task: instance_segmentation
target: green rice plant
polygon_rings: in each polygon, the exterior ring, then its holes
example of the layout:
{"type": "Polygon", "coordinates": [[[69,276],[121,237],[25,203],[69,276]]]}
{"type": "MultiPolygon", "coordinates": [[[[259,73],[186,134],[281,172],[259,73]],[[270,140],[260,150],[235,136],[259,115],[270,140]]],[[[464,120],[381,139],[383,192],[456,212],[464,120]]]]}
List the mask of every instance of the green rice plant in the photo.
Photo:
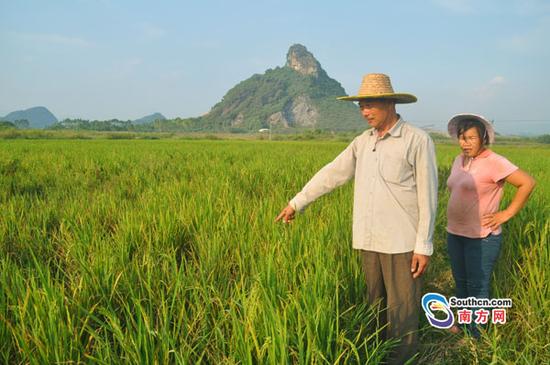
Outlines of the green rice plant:
{"type": "MultiPolygon", "coordinates": [[[[379,364],[396,342],[383,340],[374,325],[376,314],[365,303],[365,285],[358,255],[351,248],[352,187],[351,183],[320,199],[290,225],[274,224],[275,215],[318,169],[335,157],[346,145],[335,141],[314,142],[145,139],[34,140],[4,140],[0,146],[0,353],[0,363],[41,363],[268,364],[379,364]]],[[[537,178],[538,185],[527,207],[505,227],[504,247],[494,278],[494,296],[512,298],[514,302],[506,325],[491,327],[478,343],[458,341],[443,331],[432,329],[423,321],[420,362],[449,364],[456,363],[548,363],[549,263],[548,237],[550,149],[534,145],[502,147],[496,149],[537,178]]],[[[453,283],[445,247],[446,178],[458,147],[449,145],[437,145],[440,184],[434,255],[424,281],[426,289],[452,295],[453,283]]],[[[514,190],[507,188],[504,200],[508,203],[514,190]]]]}

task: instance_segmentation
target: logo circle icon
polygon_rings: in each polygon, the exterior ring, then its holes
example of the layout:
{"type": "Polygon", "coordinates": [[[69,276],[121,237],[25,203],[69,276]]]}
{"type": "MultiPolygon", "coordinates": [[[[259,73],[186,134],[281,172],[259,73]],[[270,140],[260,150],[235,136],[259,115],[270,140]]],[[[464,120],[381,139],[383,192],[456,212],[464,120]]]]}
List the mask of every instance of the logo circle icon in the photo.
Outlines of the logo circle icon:
{"type": "Polygon", "coordinates": [[[442,329],[446,329],[451,327],[454,323],[454,316],[451,310],[448,302],[445,296],[437,293],[426,293],[422,298],[422,307],[424,311],[429,323],[434,327],[442,329]],[[442,312],[446,315],[444,319],[439,319],[435,317],[434,311],[442,312]]]}

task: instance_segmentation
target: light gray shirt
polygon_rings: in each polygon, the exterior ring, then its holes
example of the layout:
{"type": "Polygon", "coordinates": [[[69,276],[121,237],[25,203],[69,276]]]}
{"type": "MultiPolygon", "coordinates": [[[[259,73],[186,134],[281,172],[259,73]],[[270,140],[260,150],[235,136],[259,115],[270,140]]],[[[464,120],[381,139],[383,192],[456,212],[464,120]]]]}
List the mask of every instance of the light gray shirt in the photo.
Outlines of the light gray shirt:
{"type": "Polygon", "coordinates": [[[330,163],[317,172],[301,191],[288,203],[297,211],[303,211],[305,207],[318,198],[355,177],[353,217],[353,248],[384,253],[400,253],[413,251],[420,254],[430,255],[434,252],[432,242],[437,203],[437,173],[434,144],[426,132],[407,123],[400,118],[387,134],[380,138],[374,128],[370,129],[354,139],[348,147],[330,163]]]}

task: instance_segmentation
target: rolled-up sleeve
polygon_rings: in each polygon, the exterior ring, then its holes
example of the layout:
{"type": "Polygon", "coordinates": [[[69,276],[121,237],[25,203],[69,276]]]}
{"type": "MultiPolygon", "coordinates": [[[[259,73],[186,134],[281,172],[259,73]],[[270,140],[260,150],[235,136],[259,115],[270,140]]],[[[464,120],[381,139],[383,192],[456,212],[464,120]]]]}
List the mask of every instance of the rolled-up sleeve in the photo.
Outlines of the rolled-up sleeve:
{"type": "Polygon", "coordinates": [[[326,165],[313,176],[313,177],[304,187],[289,203],[295,210],[301,212],[310,204],[318,198],[327,193],[342,185],[351,179],[355,175],[356,155],[356,138],[354,141],[330,163],[326,165]]]}
{"type": "Polygon", "coordinates": [[[415,172],[417,189],[418,207],[418,225],[414,252],[423,255],[432,255],[433,251],[433,235],[436,215],[437,203],[438,181],[435,150],[433,142],[428,135],[420,141],[415,154],[415,172]]]}

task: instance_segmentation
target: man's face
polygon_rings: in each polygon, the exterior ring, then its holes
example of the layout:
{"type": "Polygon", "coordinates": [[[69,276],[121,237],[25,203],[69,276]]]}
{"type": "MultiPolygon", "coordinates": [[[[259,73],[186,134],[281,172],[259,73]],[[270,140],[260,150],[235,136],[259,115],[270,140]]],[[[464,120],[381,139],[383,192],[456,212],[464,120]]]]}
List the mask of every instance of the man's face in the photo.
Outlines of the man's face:
{"type": "Polygon", "coordinates": [[[359,106],[361,111],[362,116],[366,119],[369,125],[377,129],[382,128],[388,121],[391,109],[392,103],[388,101],[370,101],[364,100],[359,102],[359,106]]]}

